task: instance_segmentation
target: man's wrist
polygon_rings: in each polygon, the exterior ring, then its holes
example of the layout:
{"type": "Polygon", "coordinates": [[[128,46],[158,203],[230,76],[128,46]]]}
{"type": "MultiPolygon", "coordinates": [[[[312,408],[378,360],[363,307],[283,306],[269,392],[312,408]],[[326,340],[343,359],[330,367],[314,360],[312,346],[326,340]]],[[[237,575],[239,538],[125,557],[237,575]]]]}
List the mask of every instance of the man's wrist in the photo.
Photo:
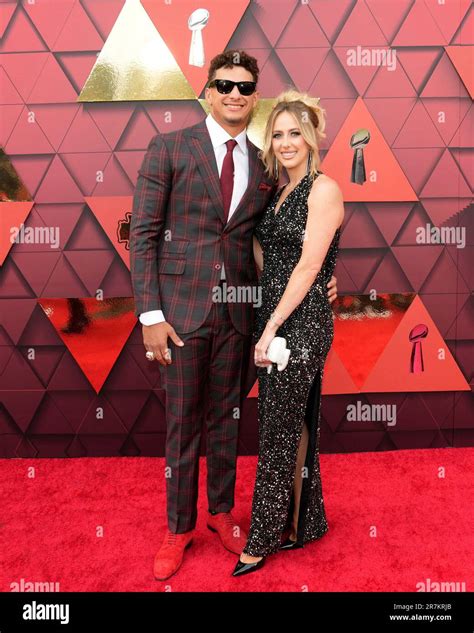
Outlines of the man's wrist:
{"type": "Polygon", "coordinates": [[[162,310],[153,310],[144,312],[139,315],[139,320],[142,325],[149,326],[165,321],[165,318],[162,310]]]}

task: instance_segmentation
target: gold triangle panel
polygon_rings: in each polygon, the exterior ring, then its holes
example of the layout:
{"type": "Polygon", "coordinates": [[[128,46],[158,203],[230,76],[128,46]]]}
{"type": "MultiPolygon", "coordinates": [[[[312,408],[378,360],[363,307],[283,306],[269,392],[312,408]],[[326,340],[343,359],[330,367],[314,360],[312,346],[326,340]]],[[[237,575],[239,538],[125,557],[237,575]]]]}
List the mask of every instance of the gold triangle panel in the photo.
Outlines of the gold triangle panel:
{"type": "Polygon", "coordinates": [[[80,102],[136,101],[147,100],[194,100],[196,96],[164,41],[156,29],[139,0],[127,0],[78,98],[80,102]]]}

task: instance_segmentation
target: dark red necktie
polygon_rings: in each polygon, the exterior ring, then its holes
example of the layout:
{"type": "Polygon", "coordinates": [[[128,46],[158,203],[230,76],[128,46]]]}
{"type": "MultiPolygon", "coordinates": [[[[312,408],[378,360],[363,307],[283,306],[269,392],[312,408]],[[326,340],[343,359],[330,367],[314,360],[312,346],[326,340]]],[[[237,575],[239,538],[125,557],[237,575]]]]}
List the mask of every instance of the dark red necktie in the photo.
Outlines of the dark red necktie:
{"type": "Polygon", "coordinates": [[[230,138],[226,143],[227,148],[227,152],[224,158],[220,179],[223,202],[225,222],[227,223],[233,192],[234,180],[234,170],[233,151],[238,142],[230,138]]]}

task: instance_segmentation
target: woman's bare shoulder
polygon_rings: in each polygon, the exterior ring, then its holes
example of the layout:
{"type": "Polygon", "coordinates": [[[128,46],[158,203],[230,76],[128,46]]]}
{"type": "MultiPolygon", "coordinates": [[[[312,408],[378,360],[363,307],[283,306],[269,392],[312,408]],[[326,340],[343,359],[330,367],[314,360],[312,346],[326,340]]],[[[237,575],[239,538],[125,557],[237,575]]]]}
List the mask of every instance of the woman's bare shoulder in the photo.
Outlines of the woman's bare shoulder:
{"type": "Polygon", "coordinates": [[[336,199],[342,198],[342,192],[337,181],[323,173],[320,173],[318,177],[314,181],[311,190],[311,195],[318,198],[322,196],[325,198],[329,198],[336,199]]]}

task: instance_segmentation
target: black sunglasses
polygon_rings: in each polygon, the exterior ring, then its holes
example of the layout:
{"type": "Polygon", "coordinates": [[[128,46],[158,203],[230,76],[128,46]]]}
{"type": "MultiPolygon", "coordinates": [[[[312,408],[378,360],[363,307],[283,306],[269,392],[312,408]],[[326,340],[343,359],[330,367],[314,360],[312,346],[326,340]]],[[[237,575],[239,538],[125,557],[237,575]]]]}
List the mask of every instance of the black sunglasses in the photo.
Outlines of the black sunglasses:
{"type": "Polygon", "coordinates": [[[222,79],[214,79],[209,84],[209,88],[215,87],[219,93],[224,94],[230,94],[236,85],[241,95],[245,96],[249,96],[255,92],[256,88],[256,82],[252,81],[245,81],[235,82],[230,80],[222,79]]]}

